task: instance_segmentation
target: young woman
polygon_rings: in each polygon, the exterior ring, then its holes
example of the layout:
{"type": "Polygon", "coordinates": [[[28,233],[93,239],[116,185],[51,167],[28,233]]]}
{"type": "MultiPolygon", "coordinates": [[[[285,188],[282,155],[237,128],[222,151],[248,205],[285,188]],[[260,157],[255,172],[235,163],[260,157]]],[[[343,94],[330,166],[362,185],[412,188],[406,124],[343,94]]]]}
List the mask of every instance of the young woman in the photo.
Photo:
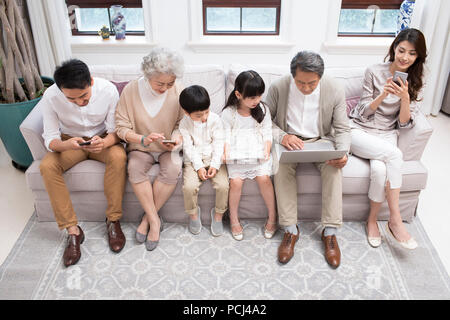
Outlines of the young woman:
{"type": "Polygon", "coordinates": [[[243,240],[243,227],[239,221],[238,210],[244,179],[256,179],[261,193],[267,207],[269,216],[264,227],[264,234],[265,238],[271,238],[277,230],[274,189],[270,177],[272,170],[272,159],[270,155],[272,143],[272,124],[269,109],[260,101],[265,89],[264,81],[257,72],[251,70],[240,73],[235,81],[235,86],[228,99],[222,113],[222,119],[225,130],[225,158],[230,179],[229,202],[230,221],[232,235],[235,240],[243,240]]]}
{"type": "Polygon", "coordinates": [[[390,47],[389,52],[385,59],[389,57],[388,62],[373,65],[366,70],[361,99],[351,114],[352,137],[351,152],[356,155],[370,160],[371,178],[368,196],[370,200],[370,211],[366,227],[369,245],[377,248],[381,243],[381,237],[377,222],[377,215],[386,195],[390,212],[390,216],[387,225],[387,231],[403,248],[414,249],[418,246],[416,242],[411,236],[402,222],[399,205],[399,197],[402,180],[401,168],[402,164],[402,152],[397,148],[398,128],[410,128],[414,126],[417,109],[417,104],[421,99],[423,84],[423,67],[427,55],[424,35],[418,29],[405,29],[399,33],[390,47]],[[408,73],[407,80],[392,79],[396,71],[408,73]]]}

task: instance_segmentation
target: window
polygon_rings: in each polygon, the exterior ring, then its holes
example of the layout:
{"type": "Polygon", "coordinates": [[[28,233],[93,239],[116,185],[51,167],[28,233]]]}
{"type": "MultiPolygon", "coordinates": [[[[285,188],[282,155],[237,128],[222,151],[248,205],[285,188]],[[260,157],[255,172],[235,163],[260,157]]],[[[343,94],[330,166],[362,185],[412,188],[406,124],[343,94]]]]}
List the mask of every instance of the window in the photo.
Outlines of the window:
{"type": "Polygon", "coordinates": [[[114,30],[112,24],[112,18],[113,12],[110,7],[113,5],[122,5],[123,7],[122,12],[125,17],[126,25],[126,35],[144,35],[144,20],[141,0],[123,0],[111,1],[89,0],[66,0],[70,22],[71,23],[72,35],[98,35],[98,32],[105,24],[114,36],[114,30]]]}
{"type": "Polygon", "coordinates": [[[394,37],[397,29],[397,17],[402,0],[342,0],[338,31],[338,36],[390,36],[394,37]]]}
{"type": "Polygon", "coordinates": [[[203,35],[279,35],[280,16],[281,0],[212,0],[203,0],[203,35]]]}

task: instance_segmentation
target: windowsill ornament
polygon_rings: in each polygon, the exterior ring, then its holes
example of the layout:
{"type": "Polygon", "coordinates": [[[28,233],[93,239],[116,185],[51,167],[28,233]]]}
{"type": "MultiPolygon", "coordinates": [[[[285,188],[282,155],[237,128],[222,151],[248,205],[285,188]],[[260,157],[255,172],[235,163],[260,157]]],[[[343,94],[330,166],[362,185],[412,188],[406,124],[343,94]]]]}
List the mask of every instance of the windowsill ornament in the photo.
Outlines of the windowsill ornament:
{"type": "Polygon", "coordinates": [[[103,25],[103,26],[98,33],[102,38],[104,40],[109,40],[110,35],[110,31],[108,27],[105,25],[103,25]]]}

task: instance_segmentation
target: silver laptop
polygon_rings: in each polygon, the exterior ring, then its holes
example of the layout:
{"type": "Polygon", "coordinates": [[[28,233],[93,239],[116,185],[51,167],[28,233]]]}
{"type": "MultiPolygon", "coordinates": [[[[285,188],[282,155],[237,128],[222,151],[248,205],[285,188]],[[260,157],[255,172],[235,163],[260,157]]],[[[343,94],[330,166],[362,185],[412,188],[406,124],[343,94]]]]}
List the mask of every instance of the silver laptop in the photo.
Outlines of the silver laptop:
{"type": "Polygon", "coordinates": [[[280,163],[294,163],[323,162],[334,159],[340,159],[346,154],[347,150],[335,150],[332,141],[325,141],[321,140],[321,141],[310,143],[305,143],[303,150],[294,150],[290,151],[280,144],[276,144],[276,152],[280,163]]]}

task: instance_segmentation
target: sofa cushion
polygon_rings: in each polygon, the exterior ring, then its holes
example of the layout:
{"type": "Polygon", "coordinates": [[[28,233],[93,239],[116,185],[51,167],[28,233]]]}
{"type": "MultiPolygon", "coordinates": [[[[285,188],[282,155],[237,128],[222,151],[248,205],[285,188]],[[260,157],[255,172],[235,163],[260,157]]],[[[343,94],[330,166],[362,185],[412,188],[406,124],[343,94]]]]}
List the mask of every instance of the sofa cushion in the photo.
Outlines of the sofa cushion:
{"type": "MultiPolygon", "coordinates": [[[[356,106],[359,101],[362,90],[362,84],[364,77],[364,68],[331,68],[325,69],[325,74],[326,74],[335,78],[343,85],[345,89],[347,109],[347,115],[356,106]]],[[[234,87],[234,81],[241,71],[254,70],[258,72],[264,80],[266,87],[266,89],[262,99],[264,101],[269,88],[273,81],[285,75],[290,73],[289,65],[285,67],[277,65],[249,65],[231,64],[228,72],[226,86],[226,92],[227,98],[234,87]]]]}
{"type": "MultiPolygon", "coordinates": [[[[219,114],[224,105],[225,97],[225,72],[220,65],[186,65],[183,78],[177,80],[182,83],[183,87],[189,86],[195,84],[205,87],[210,96],[211,106],[211,110],[219,114]]],[[[119,87],[128,81],[136,79],[142,76],[142,72],[139,65],[93,65],[89,67],[92,75],[96,77],[101,77],[112,81],[121,93],[119,87]]]]}
{"type": "Polygon", "coordinates": [[[125,81],[121,82],[109,81],[114,84],[118,91],[119,95],[121,94],[124,88],[129,82],[130,81],[125,81]]]}
{"type": "MultiPolygon", "coordinates": [[[[67,186],[70,191],[85,192],[103,192],[103,188],[104,164],[98,161],[90,160],[86,160],[76,165],[70,169],[63,175],[67,186]]],[[[359,158],[355,156],[351,156],[347,164],[343,169],[343,194],[367,194],[369,187],[369,161],[359,158]]],[[[402,191],[415,191],[424,189],[426,185],[427,175],[427,170],[420,161],[405,161],[402,170],[403,176],[402,191]]],[[[297,166],[297,177],[298,193],[304,194],[317,193],[321,193],[321,182],[320,173],[312,163],[304,163],[297,166]]],[[[46,190],[40,174],[39,167],[40,161],[34,161],[27,171],[26,175],[28,186],[33,190],[46,190]]],[[[242,195],[249,195],[259,194],[259,189],[256,182],[252,180],[247,180],[243,188],[242,195]]],[[[206,181],[200,188],[201,195],[214,195],[215,193],[210,182],[206,181]]],[[[148,173],[151,182],[155,180],[159,171],[159,165],[155,164],[148,173]]],[[[182,177],[180,173],[178,184],[174,192],[175,195],[182,195],[182,177]]],[[[127,182],[125,192],[132,193],[133,191],[131,185],[127,182]]]]}
{"type": "Polygon", "coordinates": [[[229,68],[227,76],[226,85],[226,97],[228,97],[234,87],[234,83],[236,78],[241,72],[249,70],[253,70],[257,72],[263,78],[265,85],[265,91],[263,95],[262,100],[264,101],[270,86],[273,82],[282,76],[289,73],[289,66],[271,65],[263,65],[265,64],[257,65],[250,65],[232,64],[229,68]]]}
{"type": "Polygon", "coordinates": [[[207,90],[210,97],[210,110],[216,113],[220,113],[224,105],[225,97],[225,73],[222,67],[215,65],[203,65],[195,66],[191,65],[186,67],[185,73],[182,81],[184,86],[197,85],[203,86],[207,90]]]}
{"type": "Polygon", "coordinates": [[[100,77],[108,80],[117,82],[130,81],[139,78],[142,74],[141,67],[140,69],[140,64],[135,64],[131,65],[93,65],[89,66],[90,72],[93,77],[100,77]]]}
{"type": "Polygon", "coordinates": [[[325,74],[326,74],[335,78],[344,86],[345,90],[346,99],[359,99],[362,93],[364,76],[365,68],[359,67],[354,67],[350,68],[329,68],[325,69],[325,74]]]}

